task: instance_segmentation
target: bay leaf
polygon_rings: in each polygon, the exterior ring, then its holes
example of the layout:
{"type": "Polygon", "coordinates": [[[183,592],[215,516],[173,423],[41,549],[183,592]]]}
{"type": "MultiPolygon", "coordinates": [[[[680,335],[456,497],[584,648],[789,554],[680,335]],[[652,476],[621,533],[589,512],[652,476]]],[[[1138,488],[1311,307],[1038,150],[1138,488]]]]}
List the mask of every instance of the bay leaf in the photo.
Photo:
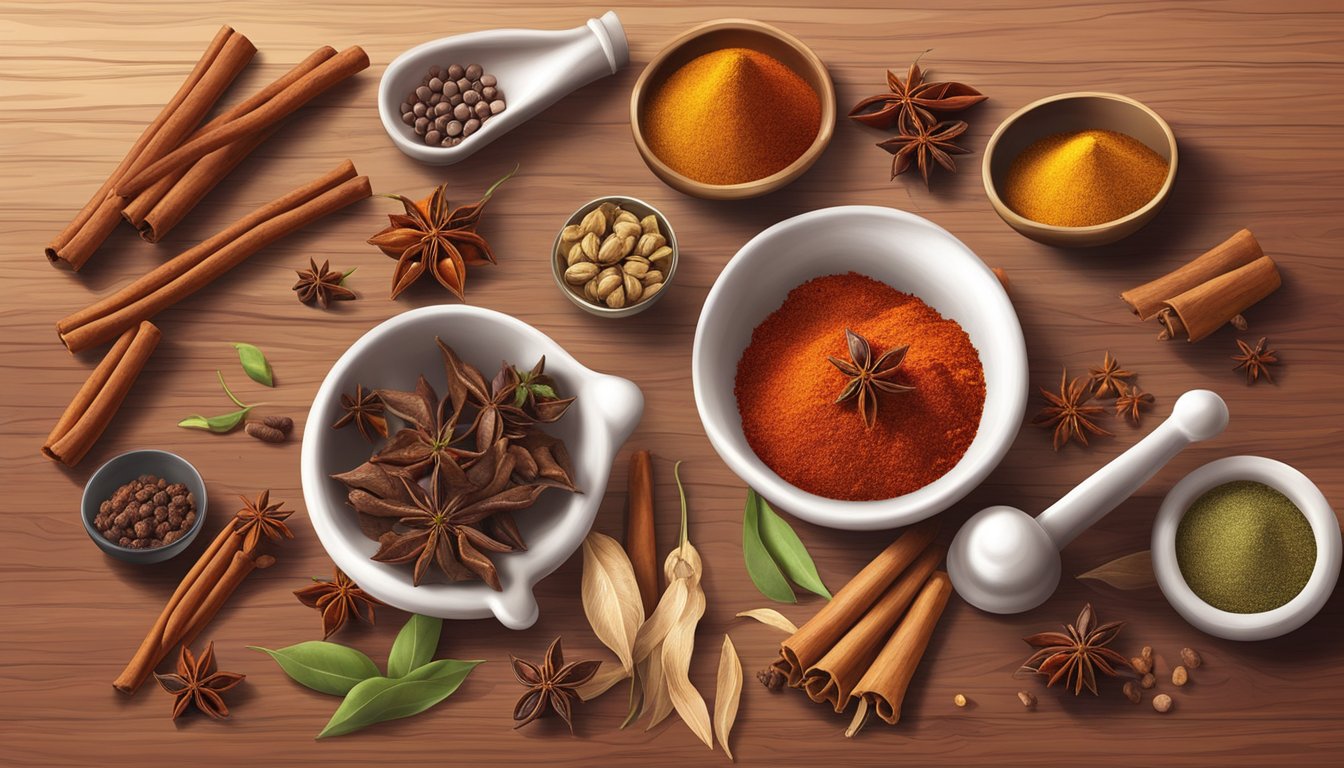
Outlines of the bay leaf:
{"type": "Polygon", "coordinates": [[[784,574],[770,553],[761,536],[762,501],[755,491],[749,488],[743,521],[742,547],[746,569],[753,583],[763,596],[778,602],[796,603],[797,599],[784,574]]]}
{"type": "Polygon", "coordinates": [[[251,411],[252,407],[245,407],[240,410],[212,417],[207,417],[196,414],[188,417],[178,422],[177,426],[184,428],[204,430],[216,433],[227,433],[237,428],[251,411]]]}
{"type": "Polygon", "coordinates": [[[831,599],[831,594],[825,586],[808,551],[792,527],[772,509],[769,503],[753,490],[748,493],[756,497],[759,513],[759,533],[766,549],[773,560],[788,579],[798,586],[827,599],[831,599]]]}
{"type": "Polygon", "coordinates": [[[439,703],[455,692],[474,667],[483,662],[443,659],[422,665],[401,678],[376,677],[362,681],[351,690],[325,727],[315,738],[320,739],[347,734],[380,722],[416,715],[439,703]]]}
{"type": "Polygon", "coordinates": [[[1157,585],[1152,565],[1151,551],[1145,550],[1115,559],[1077,576],[1078,580],[1092,580],[1099,581],[1121,590],[1133,590],[1153,587],[1157,585]]]}
{"type": "Polygon", "coordinates": [[[413,614],[399,632],[389,653],[387,674],[388,678],[400,678],[406,676],[430,662],[436,652],[442,628],[442,619],[413,614]]]}
{"type": "Polygon", "coordinates": [[[766,608],[760,608],[740,612],[734,615],[738,618],[751,618],[763,624],[773,627],[790,634],[797,632],[798,628],[793,622],[774,609],[766,608]]]}
{"type": "Polygon", "coordinates": [[[628,676],[634,667],[633,650],[636,635],[645,618],[641,597],[631,562],[621,545],[610,537],[595,531],[589,533],[582,543],[583,563],[581,594],[584,611],[596,637],[616,655],[624,672],[628,676]]]}
{"type": "Polygon", "coordinates": [[[268,387],[274,387],[273,371],[267,359],[260,349],[254,345],[246,343],[233,343],[234,348],[238,352],[241,364],[246,374],[253,380],[268,387]]]}
{"type": "Polygon", "coordinates": [[[319,692],[343,697],[357,684],[367,679],[380,676],[378,668],[368,656],[353,648],[325,641],[311,641],[275,650],[257,646],[247,646],[252,650],[263,652],[271,656],[293,681],[319,692]]]}
{"type": "Polygon", "coordinates": [[[738,712],[743,684],[743,673],[740,659],[729,636],[725,633],[717,675],[714,715],[714,730],[717,741],[730,760],[734,760],[729,744],[729,737],[738,712]]]}

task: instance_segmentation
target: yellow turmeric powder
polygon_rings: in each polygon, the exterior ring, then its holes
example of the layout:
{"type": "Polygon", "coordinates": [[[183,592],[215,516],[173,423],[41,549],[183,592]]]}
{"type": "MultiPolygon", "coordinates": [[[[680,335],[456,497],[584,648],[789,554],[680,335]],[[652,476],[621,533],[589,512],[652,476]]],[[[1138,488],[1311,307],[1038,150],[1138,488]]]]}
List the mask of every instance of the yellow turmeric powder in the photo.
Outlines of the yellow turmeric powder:
{"type": "Polygon", "coordinates": [[[1121,218],[1141,208],[1156,196],[1166,179],[1170,164],[1160,155],[1133,137],[1109,130],[1086,130],[1078,132],[1053,134],[1034,142],[1013,161],[1006,178],[1004,199],[1008,207],[1021,216],[1043,224],[1070,227],[1092,226],[1121,218]]]}
{"type": "Polygon", "coordinates": [[[702,183],[725,185],[754,181],[781,171],[809,149],[820,128],[820,99],[810,85],[784,63],[763,53],[745,48],[728,48],[701,55],[674,71],[649,99],[643,117],[645,138],[654,154],[676,172],[702,183]]]}

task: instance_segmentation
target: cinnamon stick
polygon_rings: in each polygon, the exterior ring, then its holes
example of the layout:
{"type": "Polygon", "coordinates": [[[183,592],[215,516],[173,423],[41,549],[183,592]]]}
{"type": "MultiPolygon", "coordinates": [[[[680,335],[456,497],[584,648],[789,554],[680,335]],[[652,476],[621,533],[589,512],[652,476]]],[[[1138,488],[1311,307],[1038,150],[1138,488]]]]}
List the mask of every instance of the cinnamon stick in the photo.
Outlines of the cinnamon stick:
{"type": "Polygon", "coordinates": [[[124,330],[115,344],[78,391],[43,444],[41,451],[47,457],[73,467],[83,458],[106,429],[160,340],[160,331],[152,323],[145,321],[124,330]]]}
{"type": "Polygon", "coordinates": [[[871,714],[875,713],[890,725],[899,721],[903,699],[914,673],[926,650],[934,630],[945,608],[952,591],[950,580],[945,572],[938,571],[931,576],[915,599],[908,612],[865,675],[853,689],[852,696],[858,700],[859,708],[845,735],[851,737],[861,729],[871,714]]]}
{"type": "Polygon", "coordinates": [[[1250,263],[1264,256],[1262,249],[1251,232],[1243,228],[1227,240],[1190,262],[1168,274],[1122,293],[1121,297],[1139,318],[1146,321],[1157,315],[1165,306],[1166,301],[1224,274],[1250,263]]]}
{"type": "Polygon", "coordinates": [[[1157,315],[1164,328],[1164,336],[1171,338],[1185,336],[1189,342],[1199,341],[1230,322],[1235,324],[1240,314],[1281,287],[1281,278],[1273,260],[1267,256],[1262,256],[1252,262],[1209,280],[1163,302],[1164,309],[1157,315]]]}
{"type": "Polygon", "coordinates": [[[198,160],[210,153],[244,137],[263,131],[329,88],[369,66],[368,56],[360,46],[354,46],[325,61],[256,108],[195,137],[148,165],[140,164],[130,170],[116,184],[115,193],[123,197],[134,196],[165,176],[198,160]]]}
{"type": "MultiPolygon", "coordinates": [[[[244,159],[273,132],[276,127],[242,138],[163,178],[130,200],[122,212],[123,217],[138,229],[143,239],[149,242],[157,242],[165,235],[244,159]]],[[[188,140],[193,139],[257,108],[325,61],[336,55],[335,49],[323,45],[292,69],[251,96],[224,112],[196,130],[188,140]]]]}
{"type": "Polygon", "coordinates": [[[223,25],[174,95],[142,133],[110,175],[70,223],[43,250],[51,263],[79,270],[118,224],[125,200],[115,194],[115,187],[132,169],[157,160],[196,126],[255,54],[255,48],[247,38],[223,25]]]}
{"type": "Polygon", "coordinates": [[[807,622],[781,644],[781,659],[775,664],[786,675],[789,686],[801,686],[804,672],[818,662],[850,628],[854,626],[891,585],[932,542],[937,532],[937,522],[931,519],[910,527],[857,574],[807,622]]]}
{"type": "Polygon", "coordinates": [[[165,640],[170,649],[180,643],[189,645],[222,608],[227,601],[251,572],[261,566],[264,561],[268,566],[275,561],[271,555],[261,555],[248,551],[238,551],[233,554],[226,570],[191,616],[188,622],[181,626],[181,634],[165,636],[165,640]]]}
{"type": "Polygon", "coordinates": [[[625,548],[631,562],[646,616],[652,616],[660,596],[658,585],[659,566],[656,548],[654,521],[652,465],[650,451],[640,450],[633,453],[630,460],[626,536],[625,548]]]}
{"type": "Polygon", "coordinates": [[[829,702],[838,714],[848,706],[853,688],[868,670],[896,625],[944,556],[943,548],[931,545],[870,608],[863,618],[830,649],[823,658],[805,672],[802,686],[811,700],[817,703],[829,702]]]}
{"type": "Polygon", "coordinates": [[[114,294],[59,321],[56,326],[62,341],[72,353],[101,343],[196,292],[241,263],[261,248],[333,212],[371,195],[368,177],[356,176],[353,164],[346,160],[333,171],[257,209],[226,229],[150,272],[114,294]]]}

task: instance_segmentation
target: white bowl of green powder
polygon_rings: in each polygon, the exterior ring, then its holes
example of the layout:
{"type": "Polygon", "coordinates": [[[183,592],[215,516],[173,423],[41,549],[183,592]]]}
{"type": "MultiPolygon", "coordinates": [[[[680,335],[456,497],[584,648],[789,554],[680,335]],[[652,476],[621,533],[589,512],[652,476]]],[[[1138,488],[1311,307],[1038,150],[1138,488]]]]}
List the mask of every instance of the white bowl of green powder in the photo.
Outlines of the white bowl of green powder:
{"type": "Polygon", "coordinates": [[[1344,553],[1339,522],[1323,494],[1304,474],[1287,464],[1263,457],[1237,456],[1214,461],[1190,473],[1167,494],[1155,521],[1152,539],[1153,568],[1160,587],[1170,604],[1192,625],[1209,634],[1226,639],[1250,641],[1279,637],[1304,625],[1325,605],[1337,582],[1344,553]]]}

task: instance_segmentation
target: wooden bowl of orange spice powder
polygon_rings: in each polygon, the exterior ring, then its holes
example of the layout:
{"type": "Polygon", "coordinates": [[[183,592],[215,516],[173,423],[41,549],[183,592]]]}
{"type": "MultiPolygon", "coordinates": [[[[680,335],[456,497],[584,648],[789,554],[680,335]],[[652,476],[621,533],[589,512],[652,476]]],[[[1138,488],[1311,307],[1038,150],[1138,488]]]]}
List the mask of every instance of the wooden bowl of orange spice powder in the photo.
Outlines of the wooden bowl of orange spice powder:
{"type": "Polygon", "coordinates": [[[634,142],[647,165],[666,184],[686,194],[707,199],[742,199],[768,194],[798,179],[820,156],[831,139],[836,113],[834,87],[824,63],[796,37],[769,25],[751,20],[723,19],[696,26],[671,42],[647,65],[635,84],[630,105],[634,142]]]}

